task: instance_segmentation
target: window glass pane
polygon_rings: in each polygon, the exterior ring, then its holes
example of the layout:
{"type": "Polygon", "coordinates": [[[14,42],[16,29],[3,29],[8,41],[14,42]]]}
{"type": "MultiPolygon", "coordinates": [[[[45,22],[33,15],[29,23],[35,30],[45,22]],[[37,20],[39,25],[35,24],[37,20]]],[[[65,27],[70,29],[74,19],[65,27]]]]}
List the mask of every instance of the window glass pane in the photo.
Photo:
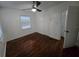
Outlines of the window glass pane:
{"type": "Polygon", "coordinates": [[[31,28],[30,17],[28,16],[21,16],[21,25],[22,29],[24,29],[31,28]]]}

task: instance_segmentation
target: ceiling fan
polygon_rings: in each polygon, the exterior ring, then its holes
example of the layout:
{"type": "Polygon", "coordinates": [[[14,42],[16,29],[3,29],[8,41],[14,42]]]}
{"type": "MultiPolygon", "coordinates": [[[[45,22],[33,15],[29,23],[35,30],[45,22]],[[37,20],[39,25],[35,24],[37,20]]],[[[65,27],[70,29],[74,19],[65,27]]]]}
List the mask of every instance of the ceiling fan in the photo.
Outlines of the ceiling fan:
{"type": "Polygon", "coordinates": [[[37,1],[33,1],[32,4],[32,8],[26,9],[22,9],[25,10],[30,10],[34,12],[38,11],[39,12],[43,11],[37,8],[40,6],[41,2],[37,1]]]}

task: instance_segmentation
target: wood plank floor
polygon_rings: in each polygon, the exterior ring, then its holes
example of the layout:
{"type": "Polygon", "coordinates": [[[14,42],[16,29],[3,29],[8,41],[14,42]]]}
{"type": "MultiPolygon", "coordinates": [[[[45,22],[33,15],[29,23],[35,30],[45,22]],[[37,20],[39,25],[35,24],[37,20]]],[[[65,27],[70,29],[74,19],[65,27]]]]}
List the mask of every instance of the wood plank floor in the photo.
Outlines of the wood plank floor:
{"type": "Polygon", "coordinates": [[[7,43],[6,52],[6,56],[9,57],[37,57],[41,56],[42,57],[55,56],[61,56],[62,55],[63,47],[63,40],[58,40],[54,39],[42,34],[38,33],[33,33],[31,34],[26,36],[13,40],[12,40],[8,42],[7,43]]]}
{"type": "Polygon", "coordinates": [[[79,57],[79,47],[77,46],[72,46],[74,47],[64,48],[63,53],[63,57],[79,57]]]}

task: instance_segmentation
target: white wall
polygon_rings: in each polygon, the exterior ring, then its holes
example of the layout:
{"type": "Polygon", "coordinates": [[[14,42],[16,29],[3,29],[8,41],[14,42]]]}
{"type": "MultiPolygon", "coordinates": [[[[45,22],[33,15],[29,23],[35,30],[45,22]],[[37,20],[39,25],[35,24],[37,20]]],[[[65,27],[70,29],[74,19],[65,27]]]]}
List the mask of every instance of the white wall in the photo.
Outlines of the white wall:
{"type": "Polygon", "coordinates": [[[67,17],[65,17],[67,8],[66,5],[66,3],[62,4],[61,4],[50,8],[46,10],[42,10],[44,11],[40,13],[37,13],[37,23],[39,23],[38,26],[38,32],[40,32],[52,37],[58,39],[60,39],[60,36],[64,36],[63,33],[64,35],[63,31],[64,33],[64,26],[65,20],[63,20],[67,17]],[[63,24],[63,25],[62,26],[62,24],[63,24]],[[61,30],[61,28],[62,28],[62,29],[61,30]]]}
{"type": "MultiPolygon", "coordinates": [[[[1,43],[2,43],[1,40],[1,33],[0,36],[0,57],[1,55],[1,46],[2,48],[1,43]]],[[[0,21],[0,30],[1,28],[1,19],[0,21]]],[[[1,13],[1,12],[0,11],[0,13],[1,13]]]]}
{"type": "MultiPolygon", "coordinates": [[[[65,2],[67,3],[63,3],[59,5],[57,5],[48,9],[43,11],[44,12],[38,13],[37,14],[37,23],[39,23],[38,26],[38,32],[40,32],[50,36],[54,38],[60,39],[60,36],[63,36],[64,38],[65,26],[66,25],[65,22],[67,18],[67,13],[69,5],[70,6],[79,6],[79,2],[65,2]]],[[[66,39],[64,40],[68,42],[70,40],[66,40],[66,39]]],[[[63,44],[66,45],[68,44],[63,44]]],[[[72,40],[71,42],[73,42],[72,40]]],[[[65,48],[65,47],[64,46],[64,48],[65,48]]]]}
{"type": "Polygon", "coordinates": [[[24,11],[17,10],[13,9],[3,8],[1,10],[1,16],[0,20],[1,18],[3,25],[2,23],[3,26],[4,34],[6,38],[6,42],[7,41],[18,38],[25,35],[29,34],[36,31],[36,23],[35,14],[29,11],[24,12],[24,11]],[[31,21],[32,27],[31,29],[22,30],[20,24],[20,16],[22,15],[26,15],[31,17],[31,21]]]}
{"type": "MultiPolygon", "coordinates": [[[[2,33],[0,33],[1,37],[0,35],[0,57],[6,56],[5,55],[5,50],[6,52],[5,48],[6,50],[6,44],[5,39],[3,34],[2,21],[1,19],[0,20],[0,29],[2,33]]],[[[0,18],[1,18],[1,9],[0,11],[0,18]]]]}
{"type": "Polygon", "coordinates": [[[37,22],[39,23],[38,26],[38,31],[50,36],[54,38],[55,38],[59,39],[60,37],[60,17],[59,12],[56,8],[55,10],[52,8],[51,8],[47,10],[42,12],[43,13],[38,13],[37,16],[38,17],[37,22]],[[58,21],[58,19],[59,19],[59,20],[58,21]]]}

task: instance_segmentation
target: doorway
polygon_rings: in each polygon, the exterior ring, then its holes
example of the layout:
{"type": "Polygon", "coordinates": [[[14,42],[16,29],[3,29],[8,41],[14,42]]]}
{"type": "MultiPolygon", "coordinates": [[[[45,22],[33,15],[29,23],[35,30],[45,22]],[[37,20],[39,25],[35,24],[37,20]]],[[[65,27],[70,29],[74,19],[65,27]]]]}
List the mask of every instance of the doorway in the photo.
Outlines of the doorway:
{"type": "Polygon", "coordinates": [[[64,30],[64,47],[66,48],[70,47],[75,46],[76,42],[77,42],[78,28],[78,23],[79,15],[78,17],[79,13],[79,7],[75,6],[69,6],[66,13],[65,25],[64,30]]]}

